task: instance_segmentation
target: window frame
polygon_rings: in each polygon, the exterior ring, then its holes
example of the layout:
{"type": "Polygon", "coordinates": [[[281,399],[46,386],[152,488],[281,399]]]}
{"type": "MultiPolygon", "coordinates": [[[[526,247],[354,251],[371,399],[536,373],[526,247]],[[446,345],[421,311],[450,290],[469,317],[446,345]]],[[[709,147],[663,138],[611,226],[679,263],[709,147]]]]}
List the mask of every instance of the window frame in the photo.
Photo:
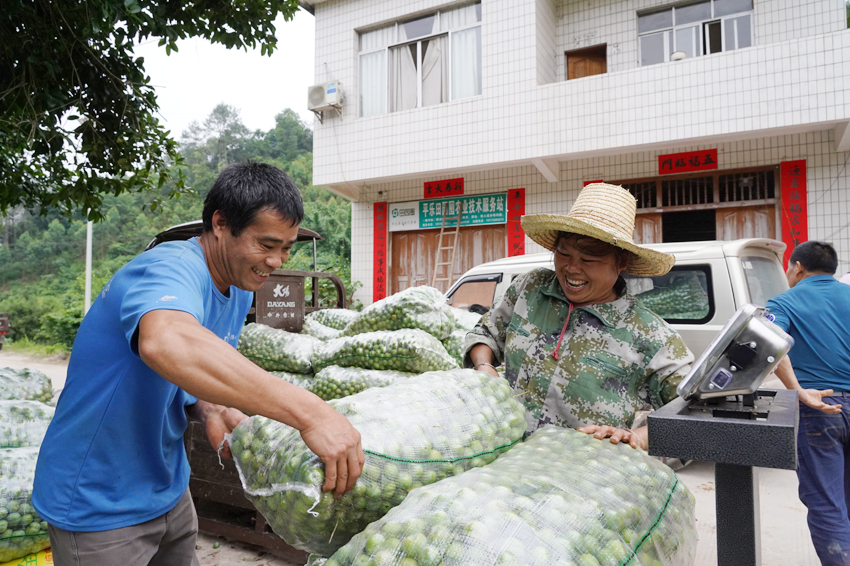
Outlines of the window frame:
{"type": "MultiPolygon", "coordinates": [[[[482,26],[483,18],[475,23],[443,31],[434,32],[411,39],[399,40],[399,27],[407,22],[431,16],[435,17],[433,29],[441,30],[441,15],[447,10],[438,10],[432,13],[423,14],[411,19],[397,21],[387,26],[381,26],[358,33],[358,42],[362,34],[392,26],[392,41],[383,47],[364,51],[362,49],[358,51],[358,83],[359,89],[358,98],[359,103],[358,114],[359,118],[388,114],[399,112],[390,110],[391,75],[390,68],[390,50],[392,49],[417,44],[417,104],[415,109],[423,108],[422,103],[422,49],[421,42],[430,40],[446,35],[447,45],[447,61],[451,66],[452,48],[452,38],[453,34],[482,26]],[[385,52],[385,63],[387,67],[385,75],[385,101],[383,111],[379,113],[363,116],[362,107],[362,101],[359,96],[362,91],[362,56],[376,53],[381,51],[385,52]]],[[[447,87],[449,95],[449,102],[462,99],[452,99],[452,73],[450,68],[447,73],[448,81],[447,87]]],[[[480,2],[472,2],[468,6],[480,5],[480,2]]],[[[481,96],[481,93],[472,96],[481,96]]],[[[454,6],[459,8],[464,6],[454,6]]]]}
{"type": "MultiPolygon", "coordinates": [[[[692,2],[670,6],[661,10],[655,9],[636,14],[638,19],[643,16],[670,11],[671,13],[672,25],[645,32],[638,31],[638,37],[637,62],[640,67],[649,66],[660,63],[653,63],[646,65],[642,65],[642,43],[641,38],[658,34],[663,34],[665,46],[662,63],[669,63],[672,52],[683,51],[677,47],[677,31],[695,27],[699,36],[696,46],[700,53],[688,58],[711,55],[707,48],[707,39],[706,26],[715,22],[721,23],[721,53],[736,50],[740,48],[727,49],[726,40],[725,20],[734,19],[744,16],[749,16],[751,46],[755,46],[754,29],[755,25],[754,6],[749,10],[723,16],[715,16],[715,0],[707,0],[710,5],[710,17],[704,20],[694,21],[679,25],[676,21],[676,10],[696,4],[701,2],[692,2]]],[[[738,41],[738,34],[736,25],[736,44],[738,41]]],[[[638,24],[637,29],[641,29],[638,24]]]]}

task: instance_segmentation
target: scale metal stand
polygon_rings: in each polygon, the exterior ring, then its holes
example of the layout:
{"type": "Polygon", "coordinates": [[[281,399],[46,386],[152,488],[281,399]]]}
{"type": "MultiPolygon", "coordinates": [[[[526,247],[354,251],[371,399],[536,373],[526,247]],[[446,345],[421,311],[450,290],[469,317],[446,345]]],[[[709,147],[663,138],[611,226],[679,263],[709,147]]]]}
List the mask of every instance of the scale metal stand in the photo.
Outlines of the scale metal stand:
{"type": "Polygon", "coordinates": [[[695,363],[677,389],[679,397],[648,416],[649,455],[715,462],[715,483],[718,566],[761,566],[758,467],[785,469],[797,469],[798,393],[787,390],[759,390],[758,386],[767,374],[774,370],[793,344],[793,339],[772,322],[773,318],[762,308],[747,304],[737,311],[695,363]]]}
{"type": "Polygon", "coordinates": [[[715,487],[718,566],[761,566],[760,513],[758,467],[795,470],[797,465],[797,435],[798,421],[797,392],[789,390],[759,390],[748,399],[734,397],[691,402],[678,398],[648,416],[649,455],[715,462],[715,487]]]}

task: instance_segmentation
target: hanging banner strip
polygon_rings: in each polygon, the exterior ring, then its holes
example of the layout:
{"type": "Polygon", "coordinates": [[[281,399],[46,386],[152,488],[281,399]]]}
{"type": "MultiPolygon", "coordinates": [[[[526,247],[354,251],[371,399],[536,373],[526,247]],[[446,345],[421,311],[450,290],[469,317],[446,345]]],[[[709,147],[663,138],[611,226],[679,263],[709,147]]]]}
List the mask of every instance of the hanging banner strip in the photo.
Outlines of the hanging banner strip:
{"type": "Polygon", "coordinates": [[[387,202],[376,202],[374,206],[373,228],[374,232],[373,237],[373,302],[383,299],[387,296],[387,202]]]}
{"type": "Polygon", "coordinates": [[[464,195],[464,178],[456,178],[445,180],[425,182],[423,198],[427,199],[432,198],[439,198],[449,196],[464,195]]]}
{"type": "Polygon", "coordinates": [[[520,219],[525,213],[525,188],[512,189],[508,193],[508,214],[507,223],[508,257],[525,255],[525,235],[521,225],[520,219]]]}
{"type": "Polygon", "coordinates": [[[786,268],[791,253],[796,246],[808,240],[807,186],[806,175],[806,160],[801,160],[781,162],[780,167],[781,191],[781,220],[782,240],[787,246],[784,256],[784,263],[786,268]]]}

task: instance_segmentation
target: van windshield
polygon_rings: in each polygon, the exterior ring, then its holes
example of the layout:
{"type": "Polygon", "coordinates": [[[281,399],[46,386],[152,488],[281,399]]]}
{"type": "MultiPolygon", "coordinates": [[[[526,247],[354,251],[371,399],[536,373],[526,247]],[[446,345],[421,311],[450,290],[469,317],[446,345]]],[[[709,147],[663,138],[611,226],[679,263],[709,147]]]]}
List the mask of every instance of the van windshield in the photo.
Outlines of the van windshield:
{"type": "Polygon", "coordinates": [[[742,257],[741,262],[749,293],[749,302],[759,306],[765,306],[767,301],[787,290],[787,280],[780,266],[776,261],[756,256],[742,257]]]}
{"type": "Polygon", "coordinates": [[[642,277],[625,274],[628,292],[640,299],[643,304],[668,322],[697,324],[709,320],[713,314],[714,308],[710,284],[710,268],[706,266],[675,267],[665,275],[653,277],[642,277]]]}

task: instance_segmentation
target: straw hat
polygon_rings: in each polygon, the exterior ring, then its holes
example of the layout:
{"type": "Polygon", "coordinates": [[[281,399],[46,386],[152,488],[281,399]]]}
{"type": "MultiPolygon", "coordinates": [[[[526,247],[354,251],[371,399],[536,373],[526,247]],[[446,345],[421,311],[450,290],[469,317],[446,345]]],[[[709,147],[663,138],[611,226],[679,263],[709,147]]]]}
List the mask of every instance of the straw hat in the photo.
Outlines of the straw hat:
{"type": "Polygon", "coordinates": [[[584,235],[600,240],[631,252],[626,272],[641,276],[654,276],[666,274],[674,264],[675,259],[673,255],[658,252],[635,244],[633,238],[636,210],[636,199],[623,187],[603,183],[594,183],[586,186],[581,192],[567,215],[538,214],[526,215],[521,218],[521,225],[526,234],[534,241],[550,251],[554,251],[554,247],[559,231],[584,235]]]}

